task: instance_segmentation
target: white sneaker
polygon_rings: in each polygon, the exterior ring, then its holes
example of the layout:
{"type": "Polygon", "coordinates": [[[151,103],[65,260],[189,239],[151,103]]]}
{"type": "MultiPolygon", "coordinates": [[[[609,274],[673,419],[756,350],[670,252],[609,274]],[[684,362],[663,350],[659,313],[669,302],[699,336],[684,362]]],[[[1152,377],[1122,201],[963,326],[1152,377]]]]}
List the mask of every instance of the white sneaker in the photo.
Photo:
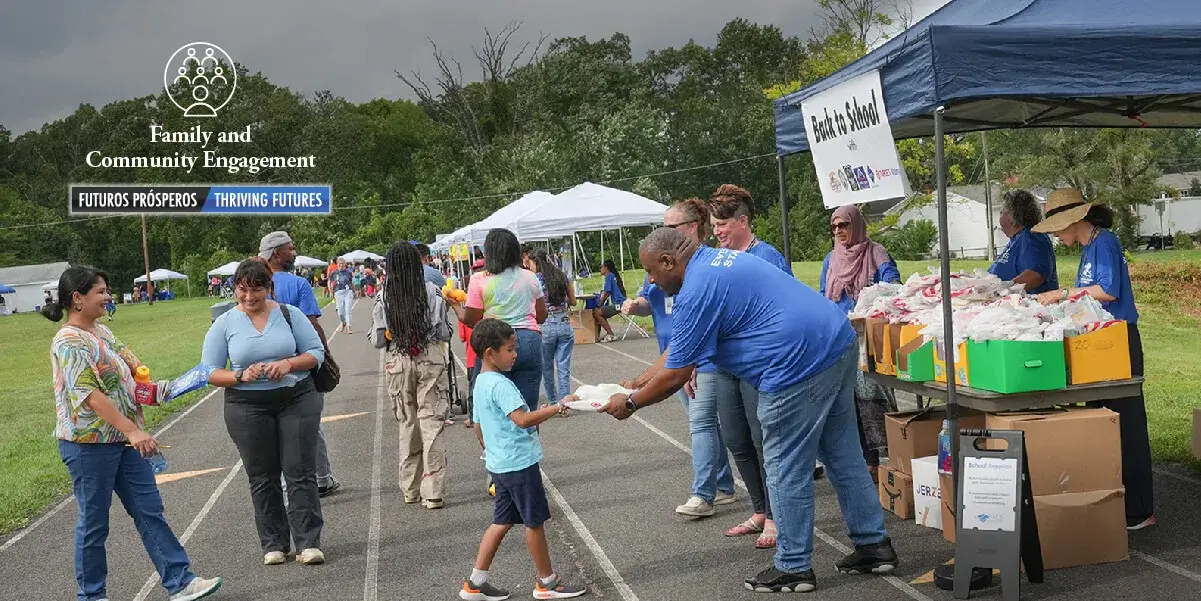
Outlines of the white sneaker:
{"type": "Polygon", "coordinates": [[[692,496],[685,504],[677,506],[676,513],[683,515],[698,517],[706,517],[714,515],[714,508],[711,504],[696,496],[692,496]]]}
{"type": "Polygon", "coordinates": [[[265,553],[263,560],[263,565],[279,565],[285,563],[286,557],[284,553],[280,551],[273,551],[265,553]]]}
{"type": "Polygon", "coordinates": [[[725,493],[726,492],[717,491],[713,505],[726,505],[735,503],[737,500],[737,496],[735,492],[725,493]]]}
{"type": "Polygon", "coordinates": [[[223,579],[219,577],[215,578],[207,579],[196,577],[182,590],[170,596],[170,601],[193,601],[207,596],[217,591],[223,583],[223,579]]]}
{"type": "Polygon", "coordinates": [[[322,564],[326,561],[323,553],[320,549],[314,548],[309,548],[302,551],[296,558],[297,562],[308,565],[313,565],[322,564]]]}

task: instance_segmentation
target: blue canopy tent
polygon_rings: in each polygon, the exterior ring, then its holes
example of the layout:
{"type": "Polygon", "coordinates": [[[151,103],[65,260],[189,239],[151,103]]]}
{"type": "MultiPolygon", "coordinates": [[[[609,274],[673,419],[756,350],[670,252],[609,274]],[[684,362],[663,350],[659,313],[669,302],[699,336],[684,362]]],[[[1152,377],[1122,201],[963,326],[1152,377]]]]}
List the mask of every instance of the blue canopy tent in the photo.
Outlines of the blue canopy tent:
{"type": "MultiPolygon", "coordinates": [[[[945,6],[848,66],[813,85],[775,101],[776,141],[785,255],[789,257],[783,157],[809,150],[800,103],[813,96],[863,74],[879,70],[884,104],[895,139],[934,135],[941,273],[950,273],[948,241],[944,134],[1006,128],[1053,127],[1201,127],[1201,3],[1196,0],[1149,0],[1134,4],[1124,0],[951,0],[945,6]]],[[[945,356],[954,356],[949,279],[942,278],[945,356]]],[[[955,378],[947,378],[948,417],[956,421],[957,407],[955,378]]],[[[955,455],[958,459],[958,437],[952,437],[955,455]]]]}

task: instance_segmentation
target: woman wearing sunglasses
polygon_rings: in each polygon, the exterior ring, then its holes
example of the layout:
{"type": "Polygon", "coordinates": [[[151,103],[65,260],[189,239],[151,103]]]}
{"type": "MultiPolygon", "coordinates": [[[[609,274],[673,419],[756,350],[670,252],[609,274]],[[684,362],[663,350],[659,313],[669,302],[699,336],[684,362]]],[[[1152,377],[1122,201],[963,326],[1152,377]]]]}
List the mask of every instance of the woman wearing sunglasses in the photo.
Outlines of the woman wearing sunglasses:
{"type": "MultiPolygon", "coordinates": [[[[849,205],[836,209],[831,218],[831,227],[834,239],[834,248],[824,259],[820,280],[820,292],[849,314],[863,288],[881,282],[898,283],[901,279],[896,262],[882,246],[868,237],[865,219],[857,207],[849,205]]],[[[881,454],[887,454],[884,414],[898,410],[893,391],[864,376],[863,372],[857,371],[857,382],[855,388],[855,399],[859,417],[860,438],[867,466],[875,480],[881,454]]]]}

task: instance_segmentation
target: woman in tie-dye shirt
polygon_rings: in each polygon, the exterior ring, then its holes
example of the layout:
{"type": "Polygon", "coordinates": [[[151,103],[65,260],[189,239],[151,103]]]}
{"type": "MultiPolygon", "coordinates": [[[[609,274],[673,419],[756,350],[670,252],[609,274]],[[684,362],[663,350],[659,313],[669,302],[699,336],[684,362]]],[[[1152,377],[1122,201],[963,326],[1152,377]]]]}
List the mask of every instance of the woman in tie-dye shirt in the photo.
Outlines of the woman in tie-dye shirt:
{"type": "Polygon", "coordinates": [[[455,310],[460,321],[471,327],[485,318],[494,318],[505,322],[516,330],[518,358],[511,371],[505,374],[517,386],[531,411],[537,408],[542,377],[542,337],[539,326],[547,319],[547,308],[543,292],[535,274],[522,267],[523,261],[520,243],[511,231],[504,229],[492,229],[486,237],[484,250],[485,272],[470,278],[465,306],[456,305],[455,310]]]}
{"type": "MultiPolygon", "coordinates": [[[[134,402],[134,371],[141,363],[133,353],[118,340],[108,328],[95,322],[105,314],[105,304],[111,300],[106,274],[86,266],[72,266],[63,273],[58,284],[58,301],[43,307],[42,314],[53,322],[61,321],[66,311],[67,321],[51,342],[51,359],[57,415],[55,432],[61,456],[71,477],[80,513],[75,532],[75,569],[79,600],[90,601],[106,598],[107,557],[105,549],[112,498],[115,492],[133,519],[171,600],[198,599],[217,590],[222,582],[221,578],[203,579],[192,573],[188,556],[164,517],[162,501],[151,466],[144,458],[159,453],[157,440],[146,432],[141,408],[134,402]]],[[[164,396],[167,383],[159,383],[164,396]]]]}

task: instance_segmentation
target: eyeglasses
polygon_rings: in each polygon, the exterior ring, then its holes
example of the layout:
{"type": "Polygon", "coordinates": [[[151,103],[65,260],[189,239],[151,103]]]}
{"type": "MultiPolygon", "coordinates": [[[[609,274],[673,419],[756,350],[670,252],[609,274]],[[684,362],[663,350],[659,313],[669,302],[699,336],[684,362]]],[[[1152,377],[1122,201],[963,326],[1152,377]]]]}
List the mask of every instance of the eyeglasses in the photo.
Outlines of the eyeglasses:
{"type": "Polygon", "coordinates": [[[832,224],[831,229],[835,231],[847,229],[851,226],[849,222],[840,222],[832,224]]]}
{"type": "Polygon", "coordinates": [[[688,220],[690,221],[685,221],[678,223],[673,224],[669,224],[665,223],[664,227],[675,229],[680,227],[684,225],[697,223],[697,220],[688,220]]]}

